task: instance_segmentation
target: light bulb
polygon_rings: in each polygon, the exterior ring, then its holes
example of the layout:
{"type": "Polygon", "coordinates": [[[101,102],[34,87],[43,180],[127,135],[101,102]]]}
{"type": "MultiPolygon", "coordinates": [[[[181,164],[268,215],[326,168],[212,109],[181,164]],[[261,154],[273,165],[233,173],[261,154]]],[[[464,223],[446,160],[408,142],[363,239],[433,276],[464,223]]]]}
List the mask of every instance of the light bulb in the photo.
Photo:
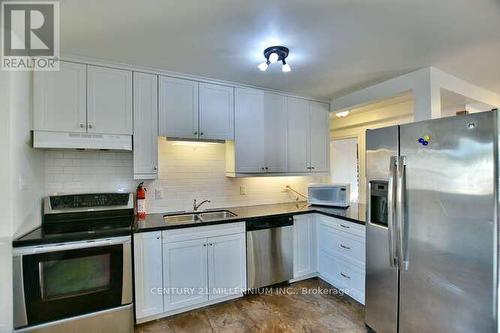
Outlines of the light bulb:
{"type": "Polygon", "coordinates": [[[289,64],[286,63],[282,65],[282,72],[290,72],[291,70],[291,68],[289,64]]]}
{"type": "Polygon", "coordinates": [[[336,117],[343,118],[348,116],[350,112],[349,111],[349,110],[345,111],[344,111],[336,113],[336,117]]]}
{"type": "Polygon", "coordinates": [[[269,59],[270,63],[274,63],[277,62],[279,57],[277,53],[271,53],[269,57],[269,59]]]}
{"type": "Polygon", "coordinates": [[[259,63],[258,68],[262,71],[266,71],[268,67],[268,64],[265,62],[264,62],[260,64],[259,63]]]}

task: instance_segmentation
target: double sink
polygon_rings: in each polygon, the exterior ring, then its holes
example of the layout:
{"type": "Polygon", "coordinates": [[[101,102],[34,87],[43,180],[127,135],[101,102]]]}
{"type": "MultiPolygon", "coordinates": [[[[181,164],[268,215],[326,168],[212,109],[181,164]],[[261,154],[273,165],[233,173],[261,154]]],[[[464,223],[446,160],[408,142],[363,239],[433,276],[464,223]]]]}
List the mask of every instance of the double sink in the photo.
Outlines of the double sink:
{"type": "Polygon", "coordinates": [[[228,210],[218,210],[216,211],[208,211],[197,213],[185,213],[165,215],[163,220],[167,223],[172,224],[195,223],[202,223],[207,222],[227,219],[238,216],[232,212],[228,210]]]}

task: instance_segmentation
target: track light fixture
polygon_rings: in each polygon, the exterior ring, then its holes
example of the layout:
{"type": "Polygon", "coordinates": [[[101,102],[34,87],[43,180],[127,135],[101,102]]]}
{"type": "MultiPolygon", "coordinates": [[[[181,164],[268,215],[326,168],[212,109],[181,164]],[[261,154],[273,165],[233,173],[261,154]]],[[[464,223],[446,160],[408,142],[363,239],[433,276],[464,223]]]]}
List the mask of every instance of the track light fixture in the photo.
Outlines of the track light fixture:
{"type": "Polygon", "coordinates": [[[258,68],[262,71],[266,71],[269,65],[281,61],[282,63],[282,72],[290,72],[291,68],[289,64],[285,60],[289,53],[289,48],[282,46],[273,46],[265,49],[264,52],[264,56],[266,59],[266,61],[258,65],[258,68]]]}

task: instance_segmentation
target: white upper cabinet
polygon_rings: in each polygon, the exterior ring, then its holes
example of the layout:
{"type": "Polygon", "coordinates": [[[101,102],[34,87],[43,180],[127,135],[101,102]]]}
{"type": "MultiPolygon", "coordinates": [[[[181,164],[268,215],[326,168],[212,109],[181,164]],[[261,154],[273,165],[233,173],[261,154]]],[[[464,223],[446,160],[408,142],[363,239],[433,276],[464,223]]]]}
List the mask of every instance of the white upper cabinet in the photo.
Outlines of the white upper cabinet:
{"type": "Polygon", "coordinates": [[[201,83],[195,81],[165,77],[160,77],[160,86],[159,133],[162,136],[192,139],[223,140],[234,140],[234,88],[215,84],[201,83]]]}
{"type": "MultiPolygon", "coordinates": [[[[264,105],[264,92],[259,90],[251,89],[237,88],[235,91],[235,141],[234,145],[235,163],[235,173],[258,173],[265,172],[265,128],[264,105]]],[[[225,158],[231,158],[229,155],[225,158]]]]}
{"type": "Polygon", "coordinates": [[[309,101],[297,98],[288,97],[287,100],[287,155],[288,171],[292,173],[306,172],[327,173],[329,170],[329,105],[324,103],[309,101]]]}
{"type": "Polygon", "coordinates": [[[287,172],[287,167],[286,165],[287,161],[286,157],[287,147],[287,119],[285,97],[278,94],[265,92],[264,95],[264,120],[265,128],[264,132],[265,138],[265,164],[266,172],[277,173],[287,172]]]}
{"type": "Polygon", "coordinates": [[[302,173],[310,171],[308,162],[309,160],[310,135],[309,124],[309,104],[307,100],[291,97],[287,97],[287,148],[288,172],[295,173],[302,173]]]}
{"type": "Polygon", "coordinates": [[[199,83],[199,137],[203,139],[222,140],[234,140],[234,88],[231,87],[205,83],[199,83]]]}
{"type": "Polygon", "coordinates": [[[158,160],[158,143],[157,139],[158,135],[157,75],[135,72],[133,73],[134,105],[134,134],[133,147],[134,179],[152,179],[156,178],[158,170],[157,166],[158,160]]]}
{"type": "Polygon", "coordinates": [[[227,158],[231,158],[234,154],[235,162],[234,172],[242,174],[249,173],[275,173],[286,172],[286,117],[285,98],[281,95],[254,89],[237,88],[235,91],[235,143],[233,155],[228,154],[227,158]]]}
{"type": "Polygon", "coordinates": [[[34,130],[45,131],[74,132],[86,132],[86,125],[87,121],[86,110],[86,65],[60,61],[60,71],[46,72],[34,72],[34,130]]]}
{"type": "Polygon", "coordinates": [[[124,70],[94,66],[87,66],[87,104],[88,126],[88,132],[99,133],[132,135],[133,131],[132,124],[133,120],[132,109],[132,72],[124,70]]]}
{"type": "Polygon", "coordinates": [[[229,142],[226,152],[226,176],[243,176],[247,174],[285,174],[289,173],[298,174],[308,174],[312,172],[327,173],[329,162],[329,141],[328,104],[313,102],[304,99],[284,96],[280,94],[245,88],[235,88],[235,140],[234,145],[229,142]]]}
{"type": "Polygon", "coordinates": [[[184,138],[198,138],[198,82],[196,81],[160,76],[159,83],[159,108],[159,132],[160,136],[184,138]]]}
{"type": "Polygon", "coordinates": [[[320,172],[324,173],[329,171],[329,105],[324,103],[316,102],[310,102],[310,164],[309,164],[311,172],[320,172]]]}

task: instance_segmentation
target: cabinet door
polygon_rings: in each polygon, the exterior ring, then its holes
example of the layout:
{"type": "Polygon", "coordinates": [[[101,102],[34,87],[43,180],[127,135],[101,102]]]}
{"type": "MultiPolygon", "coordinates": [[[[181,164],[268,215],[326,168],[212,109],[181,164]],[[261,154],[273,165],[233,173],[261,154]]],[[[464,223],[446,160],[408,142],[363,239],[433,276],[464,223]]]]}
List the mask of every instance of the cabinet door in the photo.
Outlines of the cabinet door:
{"type": "Polygon", "coordinates": [[[309,128],[309,108],[308,101],[302,99],[287,97],[287,156],[288,172],[309,172],[309,166],[308,162],[309,158],[309,141],[310,137],[309,128]]]}
{"type": "Polygon", "coordinates": [[[208,285],[207,254],[207,238],[201,239],[167,243],[163,244],[163,279],[165,291],[164,300],[164,311],[168,311],[181,308],[208,301],[208,285]]]}
{"type": "Polygon", "coordinates": [[[314,102],[310,102],[310,166],[312,172],[328,172],[329,170],[329,105],[324,103],[314,102]]]}
{"type": "Polygon", "coordinates": [[[156,232],[134,233],[134,265],[135,287],[135,307],[137,320],[138,319],[154,315],[163,312],[163,296],[160,288],[163,288],[162,265],[162,248],[161,231],[156,232]]]}
{"type": "Polygon", "coordinates": [[[315,229],[314,216],[310,215],[301,215],[297,216],[294,216],[294,242],[293,240],[294,248],[294,278],[296,279],[316,272],[316,244],[315,229]]]}
{"type": "Polygon", "coordinates": [[[264,104],[265,144],[265,166],[267,172],[281,173],[287,171],[286,162],[286,154],[287,148],[286,144],[287,136],[286,131],[287,125],[285,97],[281,95],[266,92],[264,95],[264,104]]]}
{"type": "Polygon", "coordinates": [[[86,65],[82,64],[71,63],[60,61],[60,71],[46,72],[34,71],[34,130],[58,131],[73,132],[86,132],[86,65]]]}
{"type": "Polygon", "coordinates": [[[133,131],[132,124],[133,120],[132,109],[132,72],[130,71],[94,66],[87,66],[87,113],[88,117],[87,122],[88,132],[107,134],[113,134],[132,135],[133,131]]]}
{"type": "Polygon", "coordinates": [[[214,237],[208,239],[208,263],[210,300],[237,294],[243,293],[246,288],[246,257],[245,234],[241,233],[226,236],[214,237]]]}
{"type": "Polygon", "coordinates": [[[235,91],[235,144],[236,166],[236,172],[243,173],[258,173],[265,172],[265,152],[264,113],[264,95],[263,91],[251,89],[243,89],[237,88],[235,91]]]}
{"type": "Polygon", "coordinates": [[[198,138],[198,82],[194,81],[160,76],[159,81],[159,92],[160,96],[159,103],[159,126],[160,136],[184,138],[198,138]]]}
{"type": "Polygon", "coordinates": [[[199,138],[217,140],[234,140],[234,88],[232,87],[203,83],[199,83],[199,138]]]}
{"type": "Polygon", "coordinates": [[[157,141],[158,133],[158,125],[157,121],[158,117],[157,98],[157,75],[134,72],[133,76],[134,80],[134,126],[133,149],[134,173],[134,179],[155,179],[157,174],[158,152],[158,145],[157,141]]]}

